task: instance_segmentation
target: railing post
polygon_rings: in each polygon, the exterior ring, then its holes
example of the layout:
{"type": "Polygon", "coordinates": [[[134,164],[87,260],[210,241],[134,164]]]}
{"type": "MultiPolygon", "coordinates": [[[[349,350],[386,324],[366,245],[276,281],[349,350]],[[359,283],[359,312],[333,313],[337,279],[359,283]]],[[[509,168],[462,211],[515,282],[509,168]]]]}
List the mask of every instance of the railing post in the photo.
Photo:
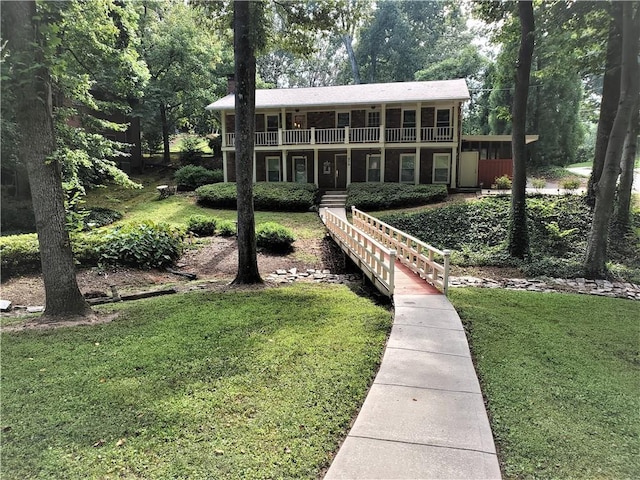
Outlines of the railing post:
{"type": "Polygon", "coordinates": [[[349,130],[349,126],[345,126],[344,129],[345,130],[344,135],[345,140],[344,141],[345,144],[349,144],[350,142],[349,136],[350,134],[349,130]]]}
{"type": "Polygon", "coordinates": [[[385,139],[385,128],[383,124],[382,123],[379,127],[380,130],[379,135],[379,143],[384,143],[385,139]]]}
{"type": "Polygon", "coordinates": [[[451,254],[450,250],[443,250],[444,261],[443,288],[445,296],[448,294],[448,284],[449,270],[450,254],[451,254]]]}
{"type": "Polygon", "coordinates": [[[278,145],[282,145],[283,143],[283,130],[284,129],[280,128],[278,130],[278,145]]]}
{"type": "Polygon", "coordinates": [[[396,254],[397,254],[396,250],[390,250],[390,254],[389,257],[390,261],[389,270],[389,285],[390,295],[393,295],[394,291],[395,272],[395,268],[396,254]]]}
{"type": "Polygon", "coordinates": [[[312,145],[316,144],[316,132],[315,127],[311,127],[311,133],[310,131],[311,139],[311,143],[312,145]]]}

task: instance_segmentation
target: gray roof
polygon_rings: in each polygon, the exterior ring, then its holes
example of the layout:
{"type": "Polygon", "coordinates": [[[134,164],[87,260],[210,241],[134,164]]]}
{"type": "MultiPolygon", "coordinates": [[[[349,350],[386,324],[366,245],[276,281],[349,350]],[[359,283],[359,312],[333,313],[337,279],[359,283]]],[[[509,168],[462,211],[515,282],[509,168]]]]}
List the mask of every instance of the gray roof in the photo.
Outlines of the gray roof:
{"type": "MultiPolygon", "coordinates": [[[[454,79],[456,80],[403,82],[303,88],[277,89],[256,89],[256,109],[262,109],[296,107],[319,107],[326,106],[417,102],[423,101],[457,100],[464,101],[470,98],[465,79],[454,79]]],[[[209,105],[205,109],[218,111],[235,109],[235,95],[231,94],[209,105]]]]}

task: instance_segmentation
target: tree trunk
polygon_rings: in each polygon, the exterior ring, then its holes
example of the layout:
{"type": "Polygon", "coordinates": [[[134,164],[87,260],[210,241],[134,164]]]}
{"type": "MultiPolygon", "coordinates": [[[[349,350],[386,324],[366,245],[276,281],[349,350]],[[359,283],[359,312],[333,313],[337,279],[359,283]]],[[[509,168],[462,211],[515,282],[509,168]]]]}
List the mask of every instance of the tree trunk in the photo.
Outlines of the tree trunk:
{"type": "Polygon", "coordinates": [[[342,39],[348,54],[349,61],[350,63],[354,81],[354,84],[361,84],[359,69],[356,59],[352,44],[352,39],[351,35],[347,33],[342,35],[342,39]]]}
{"type": "Polygon", "coordinates": [[[525,139],[527,102],[529,86],[529,81],[534,45],[535,26],[532,1],[518,1],[518,7],[521,29],[520,45],[517,64],[514,94],[512,108],[512,134],[513,168],[512,196],[510,221],[509,244],[509,253],[516,258],[523,258],[529,254],[529,242],[527,226],[526,205],[526,161],[527,153],[525,139]]]}
{"type": "Polygon", "coordinates": [[[592,208],[595,204],[596,193],[604,165],[609,138],[616,114],[620,95],[621,69],[620,65],[622,42],[622,6],[616,2],[612,2],[610,6],[612,17],[610,23],[607,44],[607,48],[599,119],[597,129],[592,172],[588,182],[587,193],[587,202],[592,208]]]}
{"type": "Polygon", "coordinates": [[[55,148],[50,77],[40,47],[36,22],[36,4],[32,1],[8,2],[2,6],[7,20],[6,36],[13,76],[16,84],[16,98],[20,104],[16,109],[16,120],[21,132],[20,157],[26,166],[29,179],[37,231],[46,299],[45,309],[42,320],[73,316],[85,316],[91,313],[91,309],[78,288],[71,245],[67,229],[60,166],[58,162],[50,157],[55,148]]]}
{"type": "Polygon", "coordinates": [[[629,231],[629,225],[632,191],[634,176],[634,167],[637,149],[637,138],[640,133],[640,101],[636,98],[636,104],[633,111],[626,135],[621,164],[621,171],[618,189],[618,197],[613,218],[613,222],[616,233],[624,234],[629,231]]]}
{"type": "Polygon", "coordinates": [[[234,284],[250,284],[262,282],[258,269],[253,196],[253,165],[255,130],[255,84],[256,72],[255,45],[253,35],[255,18],[253,2],[237,0],[234,3],[234,49],[236,86],[235,97],[235,132],[237,203],[237,215],[238,269],[234,284]]]}
{"type": "Polygon", "coordinates": [[[640,25],[640,15],[633,16],[634,2],[624,2],[623,7],[621,90],[617,111],[607,147],[604,166],[596,191],[596,201],[594,210],[591,230],[588,237],[587,249],[584,266],[585,274],[588,278],[603,278],[606,274],[607,246],[610,221],[612,214],[615,195],[616,182],[620,171],[620,163],[628,125],[640,91],[640,82],[637,57],[639,49],[640,25]]]}
{"type": "Polygon", "coordinates": [[[170,164],[170,142],[169,127],[167,117],[167,109],[165,104],[161,102],[160,109],[160,113],[161,123],[163,142],[163,162],[168,165],[170,164]]]}

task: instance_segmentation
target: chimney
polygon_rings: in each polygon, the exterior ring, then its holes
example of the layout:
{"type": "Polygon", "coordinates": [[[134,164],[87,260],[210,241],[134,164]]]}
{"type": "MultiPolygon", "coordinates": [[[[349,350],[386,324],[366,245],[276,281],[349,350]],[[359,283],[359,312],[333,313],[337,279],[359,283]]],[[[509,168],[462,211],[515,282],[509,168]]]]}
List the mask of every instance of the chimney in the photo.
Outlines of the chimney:
{"type": "Polygon", "coordinates": [[[229,74],[231,75],[227,75],[227,94],[235,94],[236,85],[235,76],[234,74],[229,74]]]}

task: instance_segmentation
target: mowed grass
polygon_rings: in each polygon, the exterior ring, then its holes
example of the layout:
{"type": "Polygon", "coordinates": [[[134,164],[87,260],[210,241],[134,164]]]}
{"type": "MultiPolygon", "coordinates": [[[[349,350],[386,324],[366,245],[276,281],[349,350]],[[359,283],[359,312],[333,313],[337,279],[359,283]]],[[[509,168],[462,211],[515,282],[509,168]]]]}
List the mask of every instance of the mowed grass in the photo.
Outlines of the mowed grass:
{"type": "MultiPolygon", "coordinates": [[[[105,207],[120,211],[125,215],[118,223],[138,222],[149,220],[168,223],[177,226],[185,226],[189,217],[195,215],[204,215],[224,220],[236,221],[238,213],[234,210],[227,210],[207,208],[197,204],[195,196],[182,194],[171,196],[165,199],[160,199],[155,186],[162,184],[173,184],[172,179],[161,173],[153,173],[133,180],[143,184],[143,189],[129,189],[111,185],[106,188],[98,188],[89,192],[86,199],[86,207],[105,207]]],[[[255,211],[255,223],[277,222],[294,230],[297,238],[302,239],[322,239],[326,231],[317,213],[313,212],[271,212],[255,211]]]]}
{"type": "Polygon", "coordinates": [[[317,478],[338,446],[376,371],[391,322],[391,313],[352,293],[346,286],[296,285],[282,288],[224,293],[193,293],[119,304],[120,318],[108,324],[43,331],[2,334],[2,452],[1,475],[2,479],[47,478],[83,479],[88,478],[208,478],[212,479],[317,478]]]}
{"type": "Polygon", "coordinates": [[[481,289],[453,289],[450,296],[466,327],[476,362],[506,478],[529,479],[537,478],[616,479],[637,478],[640,471],[640,311],[638,302],[582,295],[548,294],[481,289]]]}

